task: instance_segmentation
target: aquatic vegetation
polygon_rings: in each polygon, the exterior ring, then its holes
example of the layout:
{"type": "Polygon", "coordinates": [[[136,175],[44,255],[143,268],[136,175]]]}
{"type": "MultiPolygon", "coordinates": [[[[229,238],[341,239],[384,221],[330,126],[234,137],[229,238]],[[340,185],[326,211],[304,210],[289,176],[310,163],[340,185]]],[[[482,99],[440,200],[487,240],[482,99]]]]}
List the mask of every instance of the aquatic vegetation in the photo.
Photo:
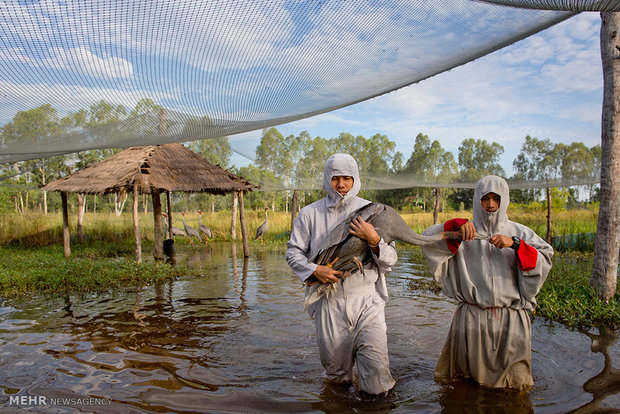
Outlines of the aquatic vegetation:
{"type": "Polygon", "coordinates": [[[49,294],[69,292],[74,293],[81,293],[106,290],[113,288],[144,285],[156,282],[168,281],[183,276],[193,276],[201,274],[201,269],[189,269],[184,266],[171,266],[161,261],[148,261],[138,264],[132,257],[133,247],[126,245],[108,245],[101,243],[94,243],[85,247],[73,249],[71,259],[65,259],[62,250],[62,246],[50,246],[39,248],[23,248],[7,246],[0,247],[0,255],[4,258],[0,263],[0,293],[1,297],[29,296],[35,294],[49,294]]]}

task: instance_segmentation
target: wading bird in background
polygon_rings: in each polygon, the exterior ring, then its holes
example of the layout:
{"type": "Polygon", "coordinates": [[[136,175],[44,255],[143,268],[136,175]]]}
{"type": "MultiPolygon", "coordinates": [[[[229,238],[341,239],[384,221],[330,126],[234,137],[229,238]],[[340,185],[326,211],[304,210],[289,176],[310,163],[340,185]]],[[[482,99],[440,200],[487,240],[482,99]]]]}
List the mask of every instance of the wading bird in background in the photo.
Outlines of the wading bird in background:
{"type": "Polygon", "coordinates": [[[184,216],[184,212],[181,212],[182,218],[183,223],[185,231],[190,238],[190,242],[193,246],[193,237],[195,237],[200,241],[202,241],[199,231],[191,227],[186,224],[184,216]]]}
{"type": "MultiPolygon", "coordinates": [[[[173,238],[178,235],[179,236],[187,237],[187,233],[182,229],[177,227],[172,226],[172,235],[169,237],[173,238]]],[[[164,237],[169,228],[169,227],[166,213],[162,213],[162,215],[164,219],[164,237]]]]}
{"type": "Polygon", "coordinates": [[[205,245],[206,245],[209,238],[213,238],[213,234],[210,228],[203,224],[201,220],[202,211],[198,209],[199,219],[199,231],[205,235],[205,245]]]}
{"type": "Polygon", "coordinates": [[[263,236],[267,233],[268,229],[268,213],[267,215],[268,208],[265,208],[265,221],[257,228],[255,240],[257,240],[260,236],[261,240],[261,244],[262,244],[264,240],[263,236]]]}

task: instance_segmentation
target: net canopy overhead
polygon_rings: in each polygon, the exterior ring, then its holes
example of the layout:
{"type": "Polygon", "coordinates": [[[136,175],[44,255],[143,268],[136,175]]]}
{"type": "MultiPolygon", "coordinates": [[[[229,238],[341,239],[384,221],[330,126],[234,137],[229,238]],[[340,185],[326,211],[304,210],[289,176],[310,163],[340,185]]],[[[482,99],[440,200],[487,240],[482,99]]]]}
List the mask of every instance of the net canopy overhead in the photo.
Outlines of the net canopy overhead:
{"type": "MultiPolygon", "coordinates": [[[[215,138],[289,122],[359,102],[411,84],[463,64],[537,32],[572,16],[575,11],[533,10],[470,0],[432,1],[279,1],[275,0],[235,1],[57,1],[36,2],[7,0],[0,5],[0,126],[8,123],[19,112],[49,104],[60,117],[72,116],[64,127],[26,136],[3,132],[0,144],[0,163],[18,161],[99,148],[119,148],[215,138]]],[[[577,8],[585,3],[589,7],[608,2],[564,2],[577,8]]],[[[232,148],[246,156],[246,149],[232,148]]]]}

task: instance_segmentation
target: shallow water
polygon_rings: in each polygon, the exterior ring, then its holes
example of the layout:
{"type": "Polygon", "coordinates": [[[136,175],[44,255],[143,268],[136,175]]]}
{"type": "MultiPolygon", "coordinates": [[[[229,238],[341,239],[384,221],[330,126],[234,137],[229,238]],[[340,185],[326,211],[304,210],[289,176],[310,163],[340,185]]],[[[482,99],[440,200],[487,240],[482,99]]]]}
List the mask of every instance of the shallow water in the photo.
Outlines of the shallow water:
{"type": "Polygon", "coordinates": [[[283,249],[257,248],[246,261],[240,248],[216,243],[179,252],[178,259],[202,267],[205,276],[156,285],[81,297],[76,296],[4,302],[0,308],[0,413],[29,409],[35,412],[278,412],[376,412],[515,413],[620,412],[620,345],[616,334],[593,329],[587,332],[572,331],[559,324],[548,324],[540,318],[534,319],[532,336],[534,388],[528,392],[484,390],[467,382],[444,388],[433,381],[433,370],[452,319],[454,303],[442,296],[409,290],[410,279],[419,277],[420,265],[411,262],[412,250],[399,248],[399,262],[387,278],[391,296],[386,309],[391,367],[398,384],[387,398],[379,399],[362,398],[353,390],[326,383],[319,360],[312,321],[303,311],[303,288],[283,260],[283,249]]]}

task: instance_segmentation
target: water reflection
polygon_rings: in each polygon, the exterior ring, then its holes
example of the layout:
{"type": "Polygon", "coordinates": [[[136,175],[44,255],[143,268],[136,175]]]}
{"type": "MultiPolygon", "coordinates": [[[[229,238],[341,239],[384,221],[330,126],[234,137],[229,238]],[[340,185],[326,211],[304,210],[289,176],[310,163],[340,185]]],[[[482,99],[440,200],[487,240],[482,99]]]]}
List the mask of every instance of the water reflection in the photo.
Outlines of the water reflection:
{"type": "MultiPolygon", "coordinates": [[[[235,245],[218,243],[183,250],[177,247],[176,260],[202,267],[203,277],[99,294],[11,301],[0,306],[0,408],[10,408],[9,395],[43,395],[47,397],[91,397],[110,398],[110,405],[79,409],[97,412],[349,412],[472,412],[513,413],[620,412],[620,371],[620,349],[617,333],[596,329],[578,333],[537,318],[533,321],[532,366],[536,386],[529,392],[484,389],[465,381],[443,387],[433,381],[433,370],[448,331],[455,305],[451,300],[430,293],[409,291],[409,280],[419,277],[419,265],[411,262],[412,252],[399,248],[400,261],[388,278],[391,297],[386,310],[391,365],[397,384],[387,398],[365,398],[349,388],[326,383],[319,360],[312,322],[303,311],[303,287],[283,260],[283,250],[260,248],[245,259],[235,245]]],[[[75,407],[46,405],[36,408],[40,412],[75,412],[75,407]]]]}

